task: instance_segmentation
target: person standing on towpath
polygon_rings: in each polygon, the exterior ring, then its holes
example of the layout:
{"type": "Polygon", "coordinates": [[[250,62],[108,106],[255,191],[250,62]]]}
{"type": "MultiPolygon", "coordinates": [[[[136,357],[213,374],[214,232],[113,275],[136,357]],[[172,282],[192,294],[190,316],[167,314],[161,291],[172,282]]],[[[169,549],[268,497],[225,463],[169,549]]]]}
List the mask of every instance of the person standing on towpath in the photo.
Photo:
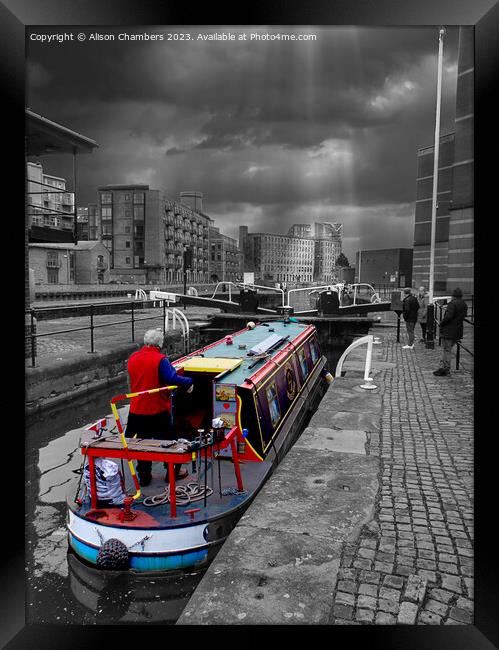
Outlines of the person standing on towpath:
{"type": "Polygon", "coordinates": [[[459,287],[452,291],[452,298],[447,307],[443,318],[440,323],[440,327],[439,331],[442,347],[441,367],[432,373],[437,376],[450,376],[451,356],[452,347],[463,338],[463,322],[466,317],[468,308],[466,303],[462,298],[462,291],[459,287]]]}
{"type": "Polygon", "coordinates": [[[405,288],[404,291],[405,296],[402,302],[403,313],[403,317],[406,324],[406,328],[408,337],[408,344],[403,346],[403,349],[414,349],[414,333],[415,327],[418,317],[419,303],[416,297],[412,295],[411,288],[405,288]]]}

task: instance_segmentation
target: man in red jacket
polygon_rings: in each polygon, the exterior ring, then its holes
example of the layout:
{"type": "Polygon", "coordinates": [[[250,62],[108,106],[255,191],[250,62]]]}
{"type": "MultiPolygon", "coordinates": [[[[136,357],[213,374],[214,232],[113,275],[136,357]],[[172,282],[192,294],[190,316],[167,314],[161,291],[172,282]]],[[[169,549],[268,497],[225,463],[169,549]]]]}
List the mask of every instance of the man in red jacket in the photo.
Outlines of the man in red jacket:
{"type": "MultiPolygon", "coordinates": [[[[163,333],[156,329],[149,329],[144,336],[144,346],[130,356],[127,366],[129,376],[130,392],[138,392],[169,385],[176,385],[185,389],[190,393],[193,389],[193,379],[178,374],[161,350],[163,343],[163,333]]],[[[172,432],[170,402],[167,390],[157,393],[142,395],[131,399],[126,431],[127,438],[136,435],[140,438],[168,439],[172,432]]],[[[137,472],[141,486],[147,486],[151,481],[151,461],[138,460],[137,465],[137,472]]],[[[177,464],[175,468],[175,478],[186,478],[180,473],[181,465],[177,464]]]]}

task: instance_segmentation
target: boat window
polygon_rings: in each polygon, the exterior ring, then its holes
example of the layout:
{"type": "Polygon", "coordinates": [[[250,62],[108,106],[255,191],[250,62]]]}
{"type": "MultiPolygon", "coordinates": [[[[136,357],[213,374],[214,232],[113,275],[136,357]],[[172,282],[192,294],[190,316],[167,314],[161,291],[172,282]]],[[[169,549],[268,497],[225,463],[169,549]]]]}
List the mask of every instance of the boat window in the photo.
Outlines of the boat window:
{"type": "Polygon", "coordinates": [[[311,338],[310,343],[310,347],[312,362],[314,366],[319,357],[319,354],[316,340],[311,338]]]}
{"type": "Polygon", "coordinates": [[[276,385],[274,382],[266,391],[270,414],[272,425],[275,426],[280,419],[280,410],[278,398],[277,393],[276,385]]]}
{"type": "Polygon", "coordinates": [[[308,375],[308,368],[304,347],[303,347],[299,350],[298,355],[299,361],[302,373],[304,380],[308,375]]]}

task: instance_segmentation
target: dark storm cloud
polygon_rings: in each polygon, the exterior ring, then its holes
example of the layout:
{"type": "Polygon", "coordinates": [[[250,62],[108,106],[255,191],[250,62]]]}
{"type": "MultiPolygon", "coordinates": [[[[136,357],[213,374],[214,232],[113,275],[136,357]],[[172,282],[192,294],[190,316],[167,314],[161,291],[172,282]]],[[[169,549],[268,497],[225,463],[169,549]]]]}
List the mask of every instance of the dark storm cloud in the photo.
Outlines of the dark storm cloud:
{"type": "MultiPolygon", "coordinates": [[[[403,236],[390,220],[411,221],[409,205],[414,201],[417,148],[432,144],[435,105],[437,28],[310,28],[297,31],[317,34],[317,42],[156,42],[68,43],[58,46],[44,46],[28,41],[28,103],[33,110],[97,140],[100,149],[80,162],[79,177],[80,199],[91,201],[99,184],[143,181],[176,196],[187,187],[205,192],[205,210],[228,228],[245,217],[278,231],[299,214],[305,222],[321,214],[330,221],[344,205],[345,234],[364,218],[384,219],[389,229],[387,236],[403,236]]],[[[446,34],[442,121],[442,131],[453,129],[457,30],[450,28],[446,34]]],[[[166,33],[166,29],[155,28],[147,33],[166,33]]],[[[257,30],[222,28],[233,32],[257,30]]],[[[193,38],[200,31],[190,27],[193,38]]],[[[145,32],[142,27],[128,32],[145,32]]]]}

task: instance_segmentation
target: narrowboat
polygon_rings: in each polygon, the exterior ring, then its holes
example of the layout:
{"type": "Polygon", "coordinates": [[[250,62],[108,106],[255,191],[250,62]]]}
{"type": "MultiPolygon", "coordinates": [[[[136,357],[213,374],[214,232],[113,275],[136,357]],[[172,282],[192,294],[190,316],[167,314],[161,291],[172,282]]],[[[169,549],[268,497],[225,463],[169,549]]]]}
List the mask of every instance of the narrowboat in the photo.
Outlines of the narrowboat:
{"type": "Polygon", "coordinates": [[[73,485],[68,497],[68,526],[69,547],[78,557],[99,568],[124,569],[140,572],[151,572],[203,567],[209,563],[255,496],[306,425],[332,378],[325,368],[326,360],[321,354],[316,328],[290,316],[280,320],[248,324],[245,328],[180,358],[173,363],[178,373],[193,378],[194,389],[191,395],[172,386],[155,389],[168,391],[172,421],[173,440],[143,440],[125,437],[128,400],[137,394],[118,395],[111,400],[112,415],[84,428],[81,435],[82,469],[77,487],[73,485]],[[146,487],[140,487],[134,468],[134,460],[153,461],[153,481],[146,487]],[[174,464],[182,463],[189,473],[185,479],[175,481],[174,464]],[[169,468],[167,484],[165,476],[165,465],[169,468]]]}

